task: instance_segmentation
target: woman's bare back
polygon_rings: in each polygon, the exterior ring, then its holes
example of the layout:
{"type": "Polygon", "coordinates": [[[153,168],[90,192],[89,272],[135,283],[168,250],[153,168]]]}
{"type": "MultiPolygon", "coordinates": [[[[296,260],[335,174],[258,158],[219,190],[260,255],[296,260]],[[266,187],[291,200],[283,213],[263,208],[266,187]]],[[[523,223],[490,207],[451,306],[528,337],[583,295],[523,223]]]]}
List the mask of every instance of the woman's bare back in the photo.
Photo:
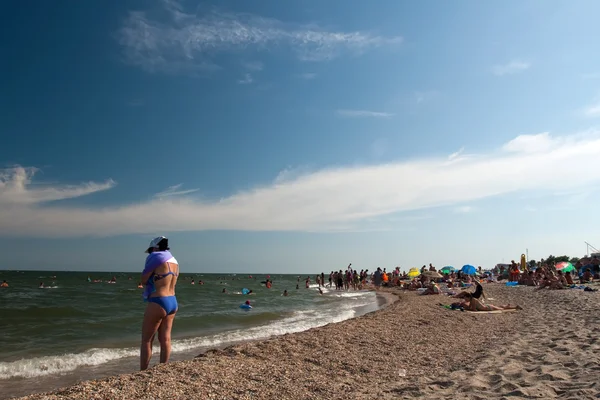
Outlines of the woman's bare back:
{"type": "Polygon", "coordinates": [[[154,281],[155,292],[150,296],[152,297],[175,296],[175,288],[177,281],[179,273],[179,265],[175,263],[171,262],[166,262],[156,268],[154,272],[155,276],[154,281]]]}

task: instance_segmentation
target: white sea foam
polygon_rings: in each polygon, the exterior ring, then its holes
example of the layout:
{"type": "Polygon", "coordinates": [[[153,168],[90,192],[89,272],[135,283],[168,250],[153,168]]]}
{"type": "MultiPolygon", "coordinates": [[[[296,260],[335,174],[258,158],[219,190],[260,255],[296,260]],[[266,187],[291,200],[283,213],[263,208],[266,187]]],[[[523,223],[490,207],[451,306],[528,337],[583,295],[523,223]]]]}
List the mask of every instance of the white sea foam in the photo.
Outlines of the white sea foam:
{"type": "MultiPolygon", "coordinates": [[[[355,292],[356,296],[344,296],[352,293],[339,293],[343,297],[356,297],[356,301],[341,303],[333,309],[326,309],[295,311],[289,317],[264,325],[230,331],[208,336],[174,340],[172,346],[172,352],[184,352],[199,348],[208,348],[233,343],[252,340],[264,339],[274,336],[304,331],[309,329],[352,318],[357,315],[357,308],[373,303],[374,297],[373,292],[355,292]]],[[[119,349],[105,348],[96,348],[79,353],[40,357],[9,362],[0,362],[0,380],[14,378],[30,378],[58,374],[66,374],[80,367],[101,365],[113,361],[128,357],[137,357],[139,353],[139,348],[123,348],[119,349]]],[[[158,345],[153,351],[159,351],[158,345]]]]}

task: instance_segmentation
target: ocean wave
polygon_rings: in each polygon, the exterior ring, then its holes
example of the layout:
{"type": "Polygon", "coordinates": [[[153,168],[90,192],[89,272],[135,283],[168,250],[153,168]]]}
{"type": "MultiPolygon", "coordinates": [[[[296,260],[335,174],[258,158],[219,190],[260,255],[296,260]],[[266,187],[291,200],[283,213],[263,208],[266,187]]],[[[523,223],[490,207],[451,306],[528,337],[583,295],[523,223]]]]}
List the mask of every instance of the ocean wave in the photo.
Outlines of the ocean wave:
{"type": "Polygon", "coordinates": [[[0,362],[0,379],[21,378],[30,378],[55,374],[63,374],[72,371],[81,366],[94,366],[103,364],[121,358],[134,356],[139,354],[139,350],[135,349],[91,349],[84,352],[75,354],[66,354],[58,356],[49,356],[26,359],[10,362],[0,362]]]}
{"type": "Polygon", "coordinates": [[[348,298],[357,298],[370,296],[372,292],[368,291],[354,291],[352,292],[334,292],[330,295],[337,297],[348,298]]]}
{"type": "MultiPolygon", "coordinates": [[[[370,303],[366,297],[364,304],[355,302],[342,304],[334,309],[326,310],[316,309],[297,311],[292,312],[289,316],[269,324],[234,330],[208,336],[174,340],[172,346],[172,352],[184,352],[202,348],[208,348],[247,341],[264,339],[279,335],[299,332],[331,323],[338,322],[355,317],[357,313],[357,308],[370,303]]],[[[135,357],[139,355],[139,348],[94,348],[81,353],[39,357],[9,362],[0,362],[0,379],[21,378],[30,378],[58,374],[66,374],[80,367],[91,366],[96,366],[128,357],[135,357]]],[[[155,352],[159,351],[158,342],[154,348],[155,352]]]]}

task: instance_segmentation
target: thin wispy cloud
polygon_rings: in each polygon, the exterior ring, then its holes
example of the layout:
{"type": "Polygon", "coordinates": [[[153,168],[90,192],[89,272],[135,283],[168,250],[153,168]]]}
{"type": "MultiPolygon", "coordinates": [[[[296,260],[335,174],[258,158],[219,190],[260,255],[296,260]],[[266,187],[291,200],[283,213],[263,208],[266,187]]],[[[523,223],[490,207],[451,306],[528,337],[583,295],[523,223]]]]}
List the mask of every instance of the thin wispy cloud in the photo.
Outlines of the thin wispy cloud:
{"type": "Polygon", "coordinates": [[[89,182],[78,185],[63,185],[59,186],[45,185],[32,185],[32,178],[40,170],[32,167],[25,168],[19,166],[11,169],[0,170],[0,206],[21,205],[31,205],[81,197],[94,193],[107,190],[113,188],[116,184],[111,178],[102,183],[89,182]]]}
{"type": "Polygon", "coordinates": [[[238,80],[238,83],[241,84],[251,84],[254,80],[251,74],[250,73],[246,73],[242,79],[238,80]]]}
{"type": "Polygon", "coordinates": [[[502,76],[507,75],[523,72],[530,68],[531,64],[527,62],[518,60],[514,60],[504,65],[495,65],[492,69],[492,73],[498,76],[502,76]]]}
{"type": "Polygon", "coordinates": [[[200,189],[189,189],[181,190],[182,184],[178,184],[173,186],[172,186],[161,192],[155,194],[154,197],[159,198],[169,197],[174,196],[180,196],[193,193],[198,191],[200,189]]]}
{"type": "Polygon", "coordinates": [[[584,116],[592,118],[600,117],[600,102],[597,102],[585,108],[583,111],[584,116]]]}
{"type": "Polygon", "coordinates": [[[309,61],[324,61],[333,59],[343,55],[359,55],[373,48],[396,45],[402,42],[402,37],[387,37],[359,31],[349,32],[325,30],[314,25],[301,26],[255,15],[212,12],[201,15],[186,12],[180,3],[171,0],[162,2],[163,6],[158,14],[141,11],[131,11],[116,34],[117,38],[122,47],[125,62],[151,72],[186,73],[214,67],[213,56],[218,53],[250,49],[258,50],[291,49],[300,60],[309,61]]]}
{"type": "MultiPolygon", "coordinates": [[[[380,164],[337,167],[290,175],[260,186],[212,200],[190,196],[164,196],[134,203],[108,207],[79,206],[62,204],[58,200],[88,195],[113,188],[113,181],[72,186],[41,185],[31,180],[34,169],[16,168],[3,171],[0,188],[0,234],[15,236],[70,237],[85,235],[109,235],[154,232],[216,230],[277,231],[329,231],[339,229],[354,229],[365,219],[394,213],[428,209],[441,206],[456,207],[482,199],[507,194],[575,189],[600,184],[600,176],[597,172],[597,160],[600,156],[600,130],[556,138],[547,134],[518,136],[502,148],[449,163],[447,157],[424,157],[380,164]],[[44,203],[55,200],[50,206],[44,203]]],[[[180,187],[175,187],[172,192],[182,191],[180,187]]]]}
{"type": "Polygon", "coordinates": [[[251,71],[256,71],[254,72],[262,71],[264,67],[264,65],[262,62],[258,61],[249,61],[251,62],[246,62],[242,63],[243,67],[248,70],[251,71]]]}
{"type": "Polygon", "coordinates": [[[473,208],[470,206],[459,206],[461,207],[457,207],[454,209],[454,213],[462,214],[469,213],[473,211],[473,208]]]}
{"type": "Polygon", "coordinates": [[[432,100],[439,96],[439,92],[434,90],[428,90],[424,91],[417,91],[414,93],[415,101],[417,104],[421,104],[432,100]]]}
{"type": "Polygon", "coordinates": [[[317,74],[315,73],[303,73],[298,75],[299,78],[307,80],[311,80],[315,78],[316,78],[317,74]]]}
{"type": "Polygon", "coordinates": [[[453,153],[448,156],[448,160],[450,161],[457,160],[463,153],[465,149],[463,145],[458,151],[453,153]]]}
{"type": "Polygon", "coordinates": [[[358,110],[340,109],[336,110],[336,114],[341,117],[354,118],[388,118],[393,116],[396,114],[386,112],[382,112],[365,110],[358,110]]]}

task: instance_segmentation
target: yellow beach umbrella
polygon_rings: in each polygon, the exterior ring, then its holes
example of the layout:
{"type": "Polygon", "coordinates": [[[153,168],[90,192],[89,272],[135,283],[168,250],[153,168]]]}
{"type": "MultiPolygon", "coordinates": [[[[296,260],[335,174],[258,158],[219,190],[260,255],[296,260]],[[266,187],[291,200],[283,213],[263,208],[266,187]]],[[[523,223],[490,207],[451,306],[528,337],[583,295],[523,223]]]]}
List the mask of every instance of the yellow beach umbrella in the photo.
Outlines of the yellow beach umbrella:
{"type": "Polygon", "coordinates": [[[412,278],[416,277],[420,275],[420,270],[416,268],[411,268],[408,273],[408,277],[412,278]]]}

